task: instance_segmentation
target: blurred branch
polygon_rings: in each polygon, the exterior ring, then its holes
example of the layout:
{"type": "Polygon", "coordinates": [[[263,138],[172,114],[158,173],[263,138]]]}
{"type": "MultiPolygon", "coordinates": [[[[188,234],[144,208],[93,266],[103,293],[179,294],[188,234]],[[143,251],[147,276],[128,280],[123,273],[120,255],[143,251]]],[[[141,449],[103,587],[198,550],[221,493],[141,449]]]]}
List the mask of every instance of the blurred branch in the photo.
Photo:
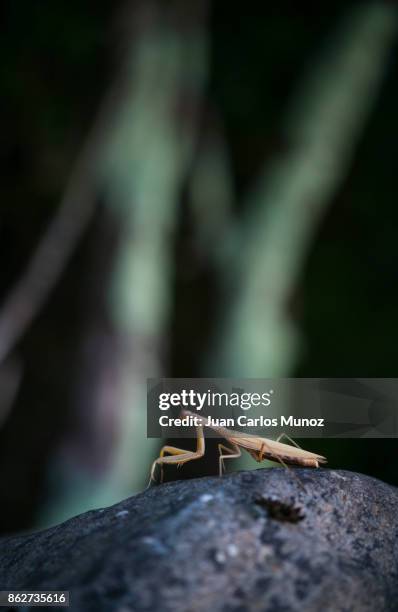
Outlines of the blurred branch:
{"type": "Polygon", "coordinates": [[[117,122],[107,170],[109,204],[120,214],[124,224],[124,233],[116,270],[112,306],[116,324],[125,341],[121,439],[113,468],[108,480],[115,500],[121,493],[127,494],[142,487],[142,470],[132,468],[132,456],[139,457],[141,466],[149,463],[160,441],[146,438],[146,378],[162,375],[171,303],[171,291],[173,279],[173,239],[178,216],[182,183],[192,159],[200,105],[207,71],[207,39],[204,27],[206,3],[195,1],[187,5],[181,0],[173,3],[143,32],[128,81],[130,86],[117,122]]]}
{"type": "Polygon", "coordinates": [[[220,322],[220,331],[209,368],[213,375],[243,377],[268,377],[289,375],[297,349],[297,334],[286,312],[287,303],[301,272],[322,215],[345,177],[364,126],[375,101],[384,74],[387,58],[395,41],[397,15],[396,6],[380,3],[362,5],[347,17],[340,32],[303,85],[288,117],[286,134],[289,151],[264,172],[248,201],[248,212],[243,231],[231,230],[225,243],[233,245],[236,261],[228,265],[229,273],[225,285],[225,292],[228,297],[220,322]]]}
{"type": "Polygon", "coordinates": [[[123,74],[124,86],[117,101],[117,109],[110,124],[110,138],[103,153],[99,170],[105,189],[105,200],[121,224],[122,232],[109,302],[112,318],[122,343],[120,397],[117,413],[119,436],[109,469],[101,479],[95,480],[78,465],[66,476],[60,497],[46,518],[46,522],[55,522],[89,507],[110,504],[140,489],[159,441],[146,438],[146,378],[161,375],[171,303],[173,240],[182,183],[192,158],[199,110],[207,69],[207,41],[203,25],[206,3],[199,1],[188,3],[178,0],[161,9],[158,2],[144,2],[132,17],[138,27],[128,54],[123,74]]]}

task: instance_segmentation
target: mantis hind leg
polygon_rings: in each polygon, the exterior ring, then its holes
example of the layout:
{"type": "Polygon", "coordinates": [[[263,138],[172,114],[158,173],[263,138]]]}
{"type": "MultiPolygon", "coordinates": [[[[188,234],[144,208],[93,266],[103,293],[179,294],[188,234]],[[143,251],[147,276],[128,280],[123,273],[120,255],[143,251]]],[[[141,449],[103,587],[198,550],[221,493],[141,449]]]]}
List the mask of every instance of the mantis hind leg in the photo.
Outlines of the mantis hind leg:
{"type": "Polygon", "coordinates": [[[219,456],[219,476],[221,476],[225,470],[224,459],[228,459],[237,458],[241,456],[241,452],[240,448],[236,445],[231,443],[232,449],[222,444],[218,444],[219,456]],[[227,455],[223,455],[222,450],[229,452],[227,455]]]}
{"type": "Polygon", "coordinates": [[[300,449],[302,448],[289,436],[285,433],[284,432],[279,435],[276,441],[276,442],[280,442],[281,439],[286,438],[291,444],[300,449]]]}

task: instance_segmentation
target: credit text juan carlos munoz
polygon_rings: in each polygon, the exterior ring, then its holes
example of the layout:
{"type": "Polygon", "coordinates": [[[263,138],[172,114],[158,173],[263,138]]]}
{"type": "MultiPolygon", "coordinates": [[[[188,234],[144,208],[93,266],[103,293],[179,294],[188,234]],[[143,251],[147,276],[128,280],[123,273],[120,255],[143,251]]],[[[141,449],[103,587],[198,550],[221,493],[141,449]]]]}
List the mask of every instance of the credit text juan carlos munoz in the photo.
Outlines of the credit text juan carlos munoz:
{"type": "Polygon", "coordinates": [[[291,415],[282,415],[270,417],[265,414],[250,418],[245,412],[252,408],[267,407],[271,406],[273,390],[261,393],[216,392],[212,391],[200,392],[190,389],[184,389],[179,392],[168,393],[164,392],[159,394],[158,409],[164,413],[159,415],[159,425],[166,427],[219,426],[232,428],[237,426],[242,427],[324,427],[324,418],[315,417],[303,418],[291,415]],[[226,417],[220,417],[212,415],[201,416],[202,409],[221,408],[236,408],[244,413],[226,417]],[[169,409],[180,407],[183,413],[176,417],[165,414],[169,409]]]}

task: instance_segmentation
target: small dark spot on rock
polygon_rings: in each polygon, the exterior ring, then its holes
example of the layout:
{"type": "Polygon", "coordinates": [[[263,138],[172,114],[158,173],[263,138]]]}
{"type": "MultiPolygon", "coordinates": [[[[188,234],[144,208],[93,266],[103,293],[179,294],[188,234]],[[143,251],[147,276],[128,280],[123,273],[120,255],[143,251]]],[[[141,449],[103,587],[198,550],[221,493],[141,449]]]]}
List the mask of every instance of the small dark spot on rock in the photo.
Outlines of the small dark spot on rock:
{"type": "Polygon", "coordinates": [[[271,578],[263,577],[257,580],[255,584],[255,588],[259,593],[263,593],[267,591],[271,583],[271,578]]]}
{"type": "Polygon", "coordinates": [[[337,509],[335,507],[333,510],[333,514],[334,518],[339,519],[340,515],[337,509]]]}
{"type": "Polygon", "coordinates": [[[307,580],[301,579],[297,579],[294,584],[295,588],[295,592],[298,599],[301,600],[305,599],[307,597],[309,589],[309,584],[307,580]]]}
{"type": "Polygon", "coordinates": [[[240,600],[245,599],[246,595],[242,588],[238,587],[234,592],[234,597],[235,597],[240,600]]]}
{"type": "Polygon", "coordinates": [[[167,584],[172,587],[184,587],[186,584],[186,580],[180,577],[174,575],[170,575],[167,579],[167,584]]]}
{"type": "Polygon", "coordinates": [[[294,502],[286,503],[276,499],[270,498],[266,498],[262,496],[259,496],[254,499],[255,504],[266,509],[269,517],[280,522],[284,522],[297,523],[304,519],[304,515],[302,509],[294,505],[294,502]]]}

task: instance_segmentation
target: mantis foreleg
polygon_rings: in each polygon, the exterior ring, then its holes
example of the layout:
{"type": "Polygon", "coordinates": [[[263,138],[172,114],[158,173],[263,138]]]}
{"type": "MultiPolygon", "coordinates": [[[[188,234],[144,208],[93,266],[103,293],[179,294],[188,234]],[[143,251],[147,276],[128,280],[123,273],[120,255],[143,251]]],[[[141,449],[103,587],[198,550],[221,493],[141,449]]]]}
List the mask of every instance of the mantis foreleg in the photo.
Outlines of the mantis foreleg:
{"type": "Polygon", "coordinates": [[[196,451],[191,451],[171,446],[166,446],[162,447],[159,457],[153,462],[151,470],[150,481],[155,480],[154,476],[157,464],[161,466],[161,483],[163,479],[163,464],[175,464],[180,465],[191,460],[197,459],[203,456],[205,451],[205,443],[204,439],[203,428],[200,426],[196,428],[197,438],[197,446],[196,451]],[[168,453],[167,457],[164,453],[168,453]]]}

